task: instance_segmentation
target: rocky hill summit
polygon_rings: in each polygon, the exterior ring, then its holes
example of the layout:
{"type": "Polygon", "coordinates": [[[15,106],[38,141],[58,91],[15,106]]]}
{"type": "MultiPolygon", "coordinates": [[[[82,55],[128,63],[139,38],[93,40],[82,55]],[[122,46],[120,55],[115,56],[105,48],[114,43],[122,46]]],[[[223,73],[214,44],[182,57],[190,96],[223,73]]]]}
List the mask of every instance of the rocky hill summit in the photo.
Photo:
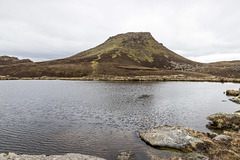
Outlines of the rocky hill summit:
{"type": "MultiPolygon", "coordinates": [[[[190,71],[195,71],[203,66],[203,64],[191,61],[181,56],[166,48],[163,44],[156,41],[149,32],[130,32],[125,34],[119,34],[108,39],[103,43],[96,47],[86,51],[81,52],[69,58],[69,59],[81,61],[84,60],[92,63],[93,73],[96,74],[103,74],[107,72],[106,68],[115,68],[117,71],[120,67],[121,69],[136,70],[144,70],[144,66],[146,70],[166,69],[167,70],[190,71]]],[[[121,72],[115,72],[120,74],[121,72]]]]}
{"type": "Polygon", "coordinates": [[[145,45],[148,44],[149,39],[150,40],[154,41],[158,43],[153,37],[150,32],[129,32],[125,34],[119,34],[115,36],[110,37],[106,42],[110,41],[114,41],[118,39],[122,39],[121,44],[121,45],[125,47],[132,46],[135,44],[145,45]]]}
{"type": "Polygon", "coordinates": [[[131,43],[136,43],[147,42],[147,40],[151,40],[154,39],[151,34],[150,32],[129,32],[125,34],[119,34],[115,36],[110,37],[107,41],[113,39],[113,40],[117,38],[123,38],[124,42],[131,41],[131,43]]]}

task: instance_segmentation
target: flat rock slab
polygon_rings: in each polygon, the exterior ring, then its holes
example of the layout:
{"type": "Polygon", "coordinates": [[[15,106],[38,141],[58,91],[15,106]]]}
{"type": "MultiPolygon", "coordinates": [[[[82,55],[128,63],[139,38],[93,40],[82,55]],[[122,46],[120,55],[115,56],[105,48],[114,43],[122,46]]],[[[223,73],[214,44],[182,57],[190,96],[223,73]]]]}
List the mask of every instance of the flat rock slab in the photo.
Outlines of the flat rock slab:
{"type": "Polygon", "coordinates": [[[202,143],[202,141],[189,135],[189,134],[185,129],[181,127],[177,127],[169,126],[163,125],[165,126],[158,126],[140,133],[140,136],[144,141],[152,146],[157,147],[169,148],[180,149],[180,150],[183,149],[192,142],[196,144],[198,143],[202,143]]]}
{"type": "Polygon", "coordinates": [[[93,156],[71,153],[63,155],[52,155],[48,156],[44,155],[20,155],[13,153],[1,153],[0,156],[0,160],[105,160],[105,159],[93,156]]]}

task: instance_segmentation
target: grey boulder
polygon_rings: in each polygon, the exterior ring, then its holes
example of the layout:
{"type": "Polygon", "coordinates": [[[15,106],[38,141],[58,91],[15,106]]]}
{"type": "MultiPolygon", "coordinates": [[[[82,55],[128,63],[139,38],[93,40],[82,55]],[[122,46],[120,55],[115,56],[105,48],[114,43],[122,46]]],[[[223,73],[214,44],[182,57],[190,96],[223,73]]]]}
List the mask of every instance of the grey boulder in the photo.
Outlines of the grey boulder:
{"type": "Polygon", "coordinates": [[[221,135],[223,134],[219,135],[218,135],[211,140],[215,140],[218,141],[221,140],[226,140],[230,137],[226,135],[221,135]]]}
{"type": "Polygon", "coordinates": [[[140,133],[140,135],[141,139],[152,146],[157,147],[169,148],[180,149],[180,150],[185,148],[185,147],[191,143],[195,143],[195,144],[199,143],[203,143],[202,141],[189,135],[189,134],[184,128],[180,127],[176,127],[164,125],[162,126],[158,126],[140,133]]]}

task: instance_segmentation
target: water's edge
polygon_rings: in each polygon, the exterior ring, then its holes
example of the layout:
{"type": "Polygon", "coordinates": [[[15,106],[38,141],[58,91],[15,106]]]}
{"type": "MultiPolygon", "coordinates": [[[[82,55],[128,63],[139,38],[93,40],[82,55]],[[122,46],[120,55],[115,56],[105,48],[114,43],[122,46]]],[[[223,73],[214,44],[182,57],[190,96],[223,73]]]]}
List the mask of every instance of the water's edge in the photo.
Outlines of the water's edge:
{"type": "Polygon", "coordinates": [[[50,77],[46,76],[38,77],[22,77],[0,76],[0,80],[73,80],[92,81],[173,81],[200,82],[222,82],[220,83],[227,82],[240,83],[240,78],[235,78],[219,77],[215,76],[207,77],[188,77],[180,74],[180,75],[160,76],[156,75],[142,76],[124,76],[104,75],[95,75],[80,77],[50,77]]]}

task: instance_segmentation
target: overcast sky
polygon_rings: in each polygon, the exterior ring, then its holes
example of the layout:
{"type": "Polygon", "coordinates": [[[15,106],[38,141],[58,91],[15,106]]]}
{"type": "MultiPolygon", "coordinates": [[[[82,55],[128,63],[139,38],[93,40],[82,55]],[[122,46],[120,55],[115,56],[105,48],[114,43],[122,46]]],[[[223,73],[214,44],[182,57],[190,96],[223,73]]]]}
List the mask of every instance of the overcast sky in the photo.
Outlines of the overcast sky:
{"type": "Polygon", "coordinates": [[[132,32],[150,32],[157,41],[164,44],[166,47],[187,58],[201,62],[209,62],[227,60],[240,60],[240,0],[0,0],[0,55],[5,55],[16,56],[20,58],[29,58],[35,61],[41,61],[67,57],[96,46],[97,45],[104,42],[108,37],[121,33],[132,32]]]}

